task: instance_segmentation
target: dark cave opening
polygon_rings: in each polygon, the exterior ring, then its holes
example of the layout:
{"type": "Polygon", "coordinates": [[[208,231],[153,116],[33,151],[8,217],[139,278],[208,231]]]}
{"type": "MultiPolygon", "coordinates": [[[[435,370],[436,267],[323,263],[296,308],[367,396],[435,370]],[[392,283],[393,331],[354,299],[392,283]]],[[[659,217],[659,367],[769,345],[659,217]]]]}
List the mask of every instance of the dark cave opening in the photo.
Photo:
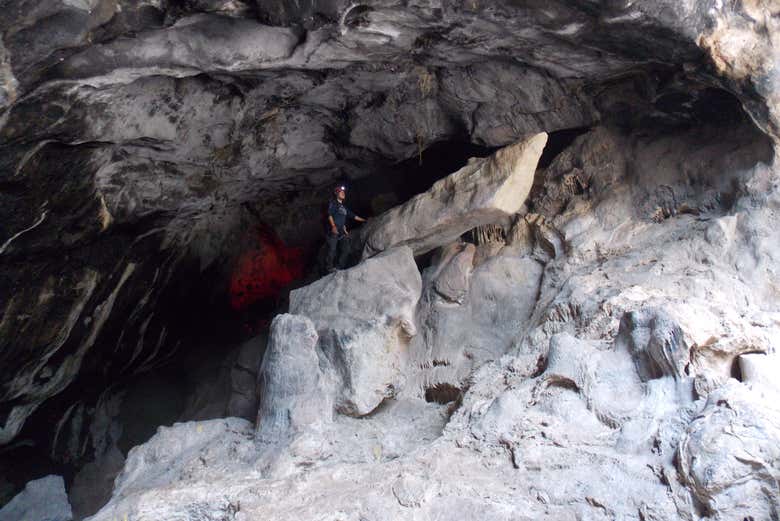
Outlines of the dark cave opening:
{"type": "Polygon", "coordinates": [[[465,166],[471,157],[485,157],[495,152],[498,148],[481,146],[462,140],[437,142],[418,154],[403,161],[381,167],[367,176],[347,183],[350,190],[348,197],[348,205],[357,213],[366,217],[375,216],[428,190],[434,183],[465,166]]]}
{"type": "Polygon", "coordinates": [[[575,139],[591,130],[591,127],[577,127],[579,128],[564,129],[548,133],[548,140],[538,164],[538,169],[544,169],[550,166],[554,159],[574,142],[575,139]]]}
{"type": "Polygon", "coordinates": [[[425,400],[430,403],[433,402],[445,405],[460,400],[463,391],[459,388],[449,383],[438,383],[425,389],[425,400]]]}
{"type": "MultiPolygon", "coordinates": [[[[286,285],[285,277],[276,277],[252,299],[234,307],[231,292],[231,275],[237,272],[243,254],[263,258],[259,250],[263,245],[254,229],[248,229],[249,240],[236,246],[235,258],[222,258],[202,271],[197,259],[186,260],[176,267],[174,276],[163,290],[149,317],[147,336],[125,336],[131,347],[137,342],[153,344],[158,341],[160,328],[167,332],[167,341],[158,347],[160,354],[153,359],[145,360],[154,349],[154,345],[145,347],[141,356],[132,363],[130,353],[116,350],[122,338],[124,322],[131,319],[136,306],[147,287],[134,288],[140,293],[135,298],[123,292],[124,297],[116,306],[116,317],[102,330],[94,348],[83,361],[79,376],[62,391],[43,403],[27,420],[15,443],[0,450],[0,467],[19,469],[13,473],[0,476],[0,505],[19,492],[28,481],[52,474],[62,475],[69,490],[77,473],[89,461],[97,441],[89,429],[98,413],[97,406],[103,398],[115,393],[123,393],[123,398],[113,417],[122,429],[113,440],[123,455],[131,448],[148,440],[160,426],[182,421],[200,420],[227,416],[223,407],[228,403],[230,363],[236,359],[238,348],[250,339],[263,334],[274,315],[282,311],[284,300],[274,293],[286,285]],[[105,352],[114,352],[106,360],[105,352]],[[73,413],[66,414],[74,403],[73,413]]],[[[139,263],[141,258],[159,259],[158,267],[164,265],[156,242],[133,252],[134,261],[139,263]]],[[[271,263],[272,268],[283,266],[290,259],[286,257],[271,263]]],[[[133,226],[119,226],[119,234],[128,232],[133,226]]],[[[251,269],[242,275],[253,276],[251,269]]]]}
{"type": "Polygon", "coordinates": [[[744,381],[741,367],[739,361],[739,357],[735,357],[731,362],[730,373],[730,377],[740,382],[744,381]]]}

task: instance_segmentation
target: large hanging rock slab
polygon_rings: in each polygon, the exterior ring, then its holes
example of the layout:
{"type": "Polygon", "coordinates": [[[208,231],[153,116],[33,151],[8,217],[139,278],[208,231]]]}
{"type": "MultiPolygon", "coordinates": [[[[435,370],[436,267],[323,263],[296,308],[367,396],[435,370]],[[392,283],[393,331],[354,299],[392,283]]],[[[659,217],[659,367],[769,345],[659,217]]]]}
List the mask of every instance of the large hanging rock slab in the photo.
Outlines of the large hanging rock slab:
{"type": "Polygon", "coordinates": [[[0,521],[18,521],[22,520],[49,521],[71,521],[73,517],[72,512],[65,489],[64,481],[61,476],[50,475],[43,478],[28,482],[24,490],[17,495],[6,505],[0,511],[0,521]]]}
{"type": "Polygon", "coordinates": [[[465,232],[477,226],[493,223],[518,212],[524,203],[531,189],[536,168],[547,140],[547,133],[539,133],[527,139],[502,149],[486,159],[471,159],[468,165],[434,184],[428,191],[385,213],[367,224],[362,235],[365,239],[363,254],[365,258],[398,245],[407,245],[418,255],[452,242],[465,232]]]}
{"type": "Polygon", "coordinates": [[[421,293],[422,282],[410,248],[402,246],[367,260],[352,269],[338,272],[290,293],[290,313],[308,317],[314,322],[319,338],[319,347],[326,356],[341,383],[336,402],[337,409],[344,414],[360,416],[370,413],[386,398],[393,395],[401,382],[401,372],[409,339],[416,334],[414,312],[421,293]]]}
{"type": "Polygon", "coordinates": [[[272,323],[268,345],[259,374],[260,404],[257,421],[257,439],[264,442],[273,443],[287,439],[306,426],[321,420],[330,420],[332,408],[329,394],[325,388],[325,376],[321,373],[316,347],[318,336],[313,323],[306,317],[287,314],[275,316],[272,323]]]}

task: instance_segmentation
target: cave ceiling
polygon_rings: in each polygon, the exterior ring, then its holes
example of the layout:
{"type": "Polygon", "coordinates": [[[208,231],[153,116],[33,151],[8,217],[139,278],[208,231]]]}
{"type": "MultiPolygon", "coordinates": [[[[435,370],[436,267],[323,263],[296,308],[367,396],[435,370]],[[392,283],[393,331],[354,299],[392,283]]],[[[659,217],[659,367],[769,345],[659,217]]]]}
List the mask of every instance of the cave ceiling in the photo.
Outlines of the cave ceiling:
{"type": "Polygon", "coordinates": [[[4,38],[2,84],[3,127],[0,131],[5,183],[26,182],[25,168],[49,146],[77,147],[113,222],[126,222],[148,214],[200,214],[213,207],[217,195],[232,204],[257,198],[262,193],[313,189],[334,179],[366,176],[379,163],[405,159],[436,142],[458,138],[490,146],[503,146],[529,133],[587,126],[616,114],[626,105],[636,112],[657,113],[656,101],[675,90],[694,95],[707,86],[721,86],[737,94],[758,124],[773,134],[776,121],[761,97],[771,76],[744,78],[737,69],[763,66],[759,55],[733,58],[717,53],[717,27],[727,18],[736,28],[763,23],[750,18],[750,10],[717,10],[715,2],[557,2],[464,0],[446,2],[374,1],[360,4],[337,0],[299,2],[62,0],[38,2],[12,1],[0,18],[4,38]]]}

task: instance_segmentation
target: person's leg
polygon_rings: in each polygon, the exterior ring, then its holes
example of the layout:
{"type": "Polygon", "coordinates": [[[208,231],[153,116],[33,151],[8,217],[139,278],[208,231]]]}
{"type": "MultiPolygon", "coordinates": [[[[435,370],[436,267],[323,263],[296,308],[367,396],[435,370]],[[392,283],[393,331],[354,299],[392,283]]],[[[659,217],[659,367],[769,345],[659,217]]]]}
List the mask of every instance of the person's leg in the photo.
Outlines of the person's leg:
{"type": "Polygon", "coordinates": [[[336,260],[337,251],[339,240],[338,242],[338,237],[331,234],[328,234],[326,238],[327,247],[326,264],[326,271],[329,272],[335,268],[334,263],[336,260]]]}
{"type": "Polygon", "coordinates": [[[347,265],[348,256],[349,252],[349,245],[350,247],[349,237],[345,236],[340,236],[338,242],[338,260],[337,267],[340,269],[345,269],[347,265]]]}

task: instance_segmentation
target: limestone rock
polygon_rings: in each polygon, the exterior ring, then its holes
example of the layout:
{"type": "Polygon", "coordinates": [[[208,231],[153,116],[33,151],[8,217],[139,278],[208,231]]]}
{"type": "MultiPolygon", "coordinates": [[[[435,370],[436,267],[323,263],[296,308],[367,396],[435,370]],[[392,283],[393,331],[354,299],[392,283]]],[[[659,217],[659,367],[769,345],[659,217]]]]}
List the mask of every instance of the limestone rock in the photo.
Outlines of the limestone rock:
{"type": "Polygon", "coordinates": [[[332,391],[326,378],[320,370],[320,364],[316,350],[318,336],[313,323],[307,317],[285,314],[274,317],[267,348],[259,374],[260,405],[257,417],[257,439],[266,443],[284,442],[310,424],[321,421],[330,421],[332,413],[332,391]]]}
{"type": "Polygon", "coordinates": [[[761,385],[768,386],[780,392],[780,383],[777,378],[780,373],[780,358],[777,353],[769,354],[762,354],[755,353],[739,355],[738,359],[741,375],[741,381],[761,385]]]}
{"type": "Polygon", "coordinates": [[[500,358],[511,348],[518,335],[522,334],[530,318],[544,267],[532,258],[516,255],[512,249],[502,249],[474,268],[473,263],[476,250],[475,245],[455,243],[444,248],[435,263],[423,273],[424,287],[417,314],[421,334],[414,338],[410,348],[411,358],[407,370],[411,377],[408,391],[447,402],[457,399],[458,393],[473,370],[488,361],[500,358]]]}
{"type": "Polygon", "coordinates": [[[666,375],[682,378],[686,375],[685,370],[690,358],[689,348],[686,344],[680,327],[663,309],[647,309],[629,313],[623,317],[618,335],[628,343],[628,348],[632,351],[639,373],[644,381],[666,375]]]}
{"type": "Polygon", "coordinates": [[[0,510],[0,521],[20,521],[24,520],[47,521],[71,521],[74,517],[66,494],[64,481],[61,476],[52,475],[27,483],[25,489],[0,510]]]}
{"type": "Polygon", "coordinates": [[[772,519],[780,515],[778,476],[780,472],[780,409],[777,405],[779,396],[775,390],[758,385],[743,385],[733,380],[709,396],[703,411],[688,427],[678,449],[680,471],[683,479],[688,483],[697,499],[701,502],[715,520],[740,519],[772,519]]]}
{"type": "Polygon", "coordinates": [[[433,185],[430,190],[370,221],[362,232],[365,242],[363,258],[399,245],[408,245],[416,256],[449,243],[465,232],[477,226],[496,222],[517,212],[524,203],[532,185],[537,164],[547,141],[547,134],[541,133],[500,150],[488,159],[472,159],[468,165],[433,185]]]}
{"type": "MultiPolygon", "coordinates": [[[[508,245],[478,245],[479,255],[458,241],[434,254],[420,281],[410,248],[391,250],[293,293],[290,310],[312,319],[318,334],[321,372],[337,376],[337,400],[345,401],[345,376],[358,368],[336,357],[336,339],[373,363],[384,363],[379,337],[398,347],[399,314],[417,328],[399,369],[378,375],[372,382],[399,382],[400,394],[360,418],[334,414],[332,422],[304,427],[289,444],[264,451],[238,442],[238,459],[226,441],[235,437],[223,430],[191,451],[187,442],[159,463],[167,470],[162,480],[155,463],[146,478],[138,474],[136,488],[119,490],[94,521],[130,516],[151,519],[217,520],[232,516],[263,519],[452,519],[629,520],[772,519],[777,473],[776,394],[758,373],[770,363],[750,363],[751,357],[774,356],[780,321],[776,308],[778,240],[772,225],[780,201],[776,167],[765,166],[766,142],[747,129],[711,127],[658,135],[627,135],[604,127],[580,135],[538,175],[539,183],[526,205],[535,216],[517,215],[508,245]],[[441,275],[440,289],[463,300],[444,298],[435,288],[441,275]]],[[[136,450],[153,462],[158,438],[136,450]]],[[[192,437],[192,425],[160,432],[192,437]]]]}
{"type": "Polygon", "coordinates": [[[114,498],[126,496],[141,490],[167,485],[183,480],[205,466],[209,467],[210,474],[215,480],[228,474],[235,465],[256,459],[253,425],[249,421],[237,418],[222,419],[174,424],[170,427],[160,427],[157,432],[148,442],[132,449],[128,454],[123,471],[116,479],[114,489],[114,498]]]}
{"type": "MultiPolygon", "coordinates": [[[[316,237],[320,188],[342,179],[354,181],[411,157],[429,167],[430,145],[503,147],[541,131],[551,136],[509,245],[481,245],[450,263],[457,244],[426,270],[422,294],[398,289],[393,277],[414,281],[413,261],[355,281],[340,295],[349,272],[331,276],[303,299],[318,304],[307,316],[316,324],[318,370],[337,381],[335,400],[371,414],[301,429],[271,470],[265,467],[268,444],[256,444],[254,426],[236,419],[175,425],[131,452],[113,500],[95,519],[222,521],[227,519],[324,520],[468,519],[621,520],[777,519],[777,398],[770,386],[780,330],[779,173],[775,156],[780,137],[780,10],[775,0],[536,1],[158,0],[4,0],[0,19],[0,458],[25,446],[18,436],[60,412],[52,443],[74,457],[109,440],[84,427],[95,401],[83,392],[179,359],[193,333],[179,303],[211,317],[213,299],[185,303],[198,280],[208,279],[236,255],[231,233],[249,223],[236,210],[248,208],[294,236],[316,237]],[[407,360],[396,352],[406,344],[398,316],[417,326],[407,360]],[[413,391],[378,408],[376,402],[393,394],[387,386],[413,391]],[[323,326],[314,315],[340,304],[323,326]]],[[[217,387],[237,397],[229,411],[242,414],[251,409],[252,373],[228,364],[216,387],[200,381],[203,406],[217,387]]],[[[392,230],[413,241],[438,230],[392,230]]]]}
{"type": "MultiPolygon", "coordinates": [[[[299,196],[294,204],[276,195],[316,191],[342,175],[354,180],[390,163],[423,156],[432,144],[458,141],[499,148],[538,132],[557,133],[547,161],[574,134],[598,124],[657,136],[718,121],[726,128],[748,119],[778,141],[777,8],[772,1],[728,2],[660,0],[656,2],[591,2],[586,9],[563,0],[551,0],[542,7],[532,2],[415,2],[412,8],[397,0],[357,4],[339,0],[271,3],[234,0],[5,0],[0,18],[0,150],[0,251],[4,262],[0,285],[3,314],[2,379],[1,402],[14,410],[3,418],[2,443],[12,443],[28,417],[83,374],[82,367],[104,367],[113,378],[134,369],[131,359],[149,367],[175,352],[178,336],[156,305],[158,295],[185,276],[178,265],[199,248],[203,266],[216,262],[214,244],[227,244],[230,209],[255,204],[273,224],[289,223],[292,234],[320,238],[298,223],[318,221],[316,205],[299,196]],[[123,254],[144,261],[113,307],[87,364],[75,363],[92,331],[68,324],[92,319],[114,286],[123,254]],[[41,385],[66,360],[75,373],[53,385],[41,385]],[[88,277],[94,278],[93,295],[87,295],[88,277]],[[125,311],[141,301],[145,304],[128,316],[125,311]]],[[[617,148],[577,147],[549,171],[561,182],[553,206],[539,199],[531,210],[553,220],[571,202],[579,205],[579,219],[570,219],[566,241],[541,226],[545,249],[559,255],[589,237],[606,259],[616,250],[612,244],[633,231],[626,208],[663,220],[684,211],[689,216],[733,203],[735,192],[721,166],[727,160],[733,173],[750,168],[732,146],[704,149],[691,140],[683,144],[693,155],[675,166],[679,148],[645,147],[646,143],[616,138],[617,148]],[[627,204],[586,208],[588,196],[597,201],[605,190],[627,191],[611,174],[621,171],[628,154],[638,157],[636,172],[649,192],[627,204]],[[616,236],[589,233],[588,216],[609,221],[616,236]],[[698,173],[684,182],[646,183],[657,173],[668,182],[676,171],[698,173]],[[716,179],[725,181],[721,186],[699,190],[716,179]],[[711,158],[710,174],[699,167],[711,158]]],[[[772,235],[738,215],[746,209],[721,217],[772,235]]],[[[234,410],[243,414],[251,405],[238,396],[234,410]]],[[[760,255],[758,262],[771,270],[776,259],[760,255]]],[[[768,190],[751,190],[755,196],[766,204],[768,190]]],[[[756,275],[755,289],[774,291],[756,275]]]]}
{"type": "Polygon", "coordinates": [[[318,347],[326,356],[334,373],[340,378],[340,388],[335,407],[343,413],[360,416],[370,413],[386,398],[394,395],[403,380],[402,369],[406,359],[409,340],[417,331],[414,317],[415,309],[421,290],[421,279],[410,248],[404,246],[387,251],[348,270],[339,271],[305,287],[293,291],[290,296],[290,313],[311,319],[319,336],[318,347]]]}
{"type": "Polygon", "coordinates": [[[477,249],[471,244],[462,245],[454,244],[460,251],[445,263],[436,277],[433,287],[435,291],[445,299],[451,302],[462,304],[468,292],[469,286],[469,280],[473,269],[474,255],[477,249]]]}
{"type": "Polygon", "coordinates": [[[199,14],[181,20],[172,27],[157,31],[149,31],[133,39],[121,39],[99,47],[93,47],[60,64],[59,71],[65,78],[85,78],[110,74],[118,75],[113,81],[127,82],[156,70],[160,71],[182,69],[182,75],[186,75],[185,70],[199,69],[236,70],[261,67],[266,63],[288,58],[298,43],[299,37],[294,31],[277,27],[264,26],[250,20],[207,14],[199,14]],[[160,55],[160,49],[168,49],[164,54],[160,55]],[[222,43],[216,45],[215,39],[222,43]]]}

